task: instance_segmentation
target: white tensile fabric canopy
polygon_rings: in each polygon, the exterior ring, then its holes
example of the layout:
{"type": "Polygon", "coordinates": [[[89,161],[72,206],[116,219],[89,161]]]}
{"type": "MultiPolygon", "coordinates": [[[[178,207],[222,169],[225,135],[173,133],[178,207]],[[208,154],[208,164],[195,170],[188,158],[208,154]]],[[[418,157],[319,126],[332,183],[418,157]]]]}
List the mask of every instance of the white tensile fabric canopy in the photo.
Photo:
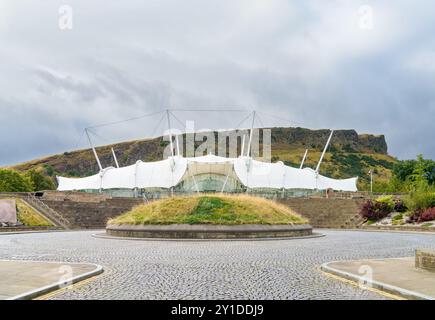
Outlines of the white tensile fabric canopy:
{"type": "MultiPolygon", "coordinates": [[[[258,161],[248,157],[228,158],[210,155],[192,158],[186,158],[178,156],[155,162],[146,162],[138,161],[135,165],[119,168],[110,167],[103,170],[98,174],[83,178],[72,178],[58,177],[58,191],[109,189],[158,188],[170,188],[176,186],[183,178],[188,168],[188,164],[195,165],[198,171],[206,170],[210,173],[214,173],[213,166],[231,165],[237,177],[243,185],[249,188],[304,189],[315,189],[324,190],[329,188],[342,191],[357,191],[357,178],[343,179],[334,179],[323,176],[308,168],[300,169],[287,166],[281,162],[275,163],[269,163],[258,161]]],[[[220,175],[222,170],[217,170],[220,175]]]]}
{"type": "Polygon", "coordinates": [[[110,167],[103,170],[98,174],[89,177],[81,178],[73,178],[57,177],[58,181],[58,191],[83,190],[108,189],[123,189],[146,188],[160,187],[161,188],[169,188],[174,186],[179,183],[187,168],[187,159],[177,157],[155,162],[146,162],[138,161],[136,164],[125,167],[117,168],[110,167]]]}
{"type": "Polygon", "coordinates": [[[357,191],[356,183],[358,178],[342,179],[334,179],[323,176],[317,173],[312,169],[308,168],[300,169],[287,166],[281,162],[275,163],[267,163],[247,158],[237,158],[234,163],[234,169],[238,177],[243,184],[249,188],[273,188],[296,189],[317,189],[322,190],[331,189],[343,191],[357,191]]]}

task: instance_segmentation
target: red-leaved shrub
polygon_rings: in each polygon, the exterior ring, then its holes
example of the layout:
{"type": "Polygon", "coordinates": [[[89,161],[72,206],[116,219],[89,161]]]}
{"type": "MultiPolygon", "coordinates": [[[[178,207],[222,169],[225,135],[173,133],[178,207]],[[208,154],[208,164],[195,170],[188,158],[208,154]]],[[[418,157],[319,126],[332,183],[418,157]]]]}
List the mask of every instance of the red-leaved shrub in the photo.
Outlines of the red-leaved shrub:
{"type": "Polygon", "coordinates": [[[424,210],[416,209],[414,212],[411,216],[409,216],[407,221],[411,223],[418,223],[435,220],[435,207],[433,207],[422,211],[424,210]]]}
{"type": "Polygon", "coordinates": [[[411,223],[418,223],[420,219],[421,213],[422,215],[422,210],[420,209],[416,209],[406,220],[406,222],[411,223]]]}
{"type": "Polygon", "coordinates": [[[424,211],[420,216],[420,222],[430,221],[435,220],[435,206],[424,211]]]}
{"type": "Polygon", "coordinates": [[[388,204],[388,203],[372,201],[373,200],[368,200],[362,204],[359,213],[361,217],[368,220],[372,220],[376,221],[385,218],[390,212],[391,214],[391,208],[388,204]]]}

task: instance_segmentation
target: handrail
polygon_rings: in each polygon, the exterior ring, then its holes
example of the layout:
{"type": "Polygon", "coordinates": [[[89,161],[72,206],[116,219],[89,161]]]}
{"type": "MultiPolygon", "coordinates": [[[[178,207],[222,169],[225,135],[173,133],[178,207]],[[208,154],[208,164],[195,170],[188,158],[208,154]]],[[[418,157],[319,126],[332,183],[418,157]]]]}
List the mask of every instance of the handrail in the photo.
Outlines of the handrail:
{"type": "Polygon", "coordinates": [[[31,193],[28,193],[24,200],[35,206],[37,210],[38,209],[44,213],[51,219],[55,222],[62,226],[63,228],[68,229],[71,224],[69,220],[68,220],[46,204],[42,201],[40,200],[31,193]]]}

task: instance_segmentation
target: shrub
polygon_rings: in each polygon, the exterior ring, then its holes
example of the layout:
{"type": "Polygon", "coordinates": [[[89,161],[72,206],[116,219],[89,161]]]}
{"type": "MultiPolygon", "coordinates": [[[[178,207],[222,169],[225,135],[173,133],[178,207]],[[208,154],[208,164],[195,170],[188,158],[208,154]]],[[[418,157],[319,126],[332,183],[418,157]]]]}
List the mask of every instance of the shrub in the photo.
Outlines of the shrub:
{"type": "Polygon", "coordinates": [[[160,147],[165,147],[169,145],[171,143],[167,141],[164,141],[163,138],[160,142],[160,147]]]}
{"type": "Polygon", "coordinates": [[[347,144],[342,147],[343,151],[350,153],[354,153],[356,152],[353,147],[349,144],[347,144]]]}
{"type": "Polygon", "coordinates": [[[396,212],[402,213],[407,211],[408,209],[403,200],[399,199],[398,199],[394,201],[394,207],[393,211],[396,212]]]}
{"type": "Polygon", "coordinates": [[[421,213],[422,213],[421,210],[418,209],[416,210],[408,217],[406,222],[411,223],[418,223],[420,219],[421,213]]]}
{"type": "Polygon", "coordinates": [[[44,167],[48,176],[54,176],[55,174],[54,170],[52,166],[48,164],[44,164],[44,167]]]}
{"type": "Polygon", "coordinates": [[[435,206],[424,211],[420,216],[419,222],[423,222],[435,220],[435,206]]]}
{"type": "Polygon", "coordinates": [[[424,211],[420,209],[415,210],[412,215],[408,218],[407,222],[415,223],[419,223],[428,221],[432,221],[435,220],[435,207],[434,207],[424,210],[424,211]]]}
{"type": "Polygon", "coordinates": [[[431,190],[418,190],[411,193],[408,199],[408,207],[413,210],[424,210],[430,208],[435,207],[435,193],[431,190]]]}
{"type": "Polygon", "coordinates": [[[403,218],[404,218],[404,214],[402,213],[400,213],[398,214],[394,216],[393,215],[392,221],[392,225],[401,225],[405,224],[405,222],[403,218]]]}
{"type": "MultiPolygon", "coordinates": [[[[390,186],[388,181],[382,180],[375,180],[373,183],[373,192],[380,193],[387,192],[391,191],[389,189],[390,186]]],[[[370,190],[370,185],[368,182],[367,185],[366,190],[370,190]]]]}
{"type": "Polygon", "coordinates": [[[33,191],[34,187],[30,178],[23,174],[19,172],[14,170],[4,169],[0,169],[0,192],[29,192],[33,191]]]}
{"type": "Polygon", "coordinates": [[[26,176],[32,181],[34,188],[35,191],[50,190],[52,190],[57,189],[56,188],[52,180],[48,177],[40,170],[37,170],[33,169],[26,172],[26,176]]]}
{"type": "Polygon", "coordinates": [[[416,166],[416,160],[405,160],[403,161],[398,161],[398,162],[394,164],[393,171],[393,176],[397,178],[402,181],[406,181],[406,180],[413,172],[416,166]]]}
{"type": "Polygon", "coordinates": [[[388,195],[390,196],[384,196],[380,197],[375,200],[377,204],[378,203],[383,204],[388,207],[389,211],[391,212],[393,211],[395,207],[395,203],[392,195],[388,195]]]}
{"type": "Polygon", "coordinates": [[[433,185],[435,184],[435,161],[428,159],[424,159],[422,155],[418,155],[416,160],[410,160],[400,161],[395,164],[393,170],[393,176],[404,182],[408,180],[415,182],[422,179],[426,181],[428,184],[433,185]]]}
{"type": "Polygon", "coordinates": [[[359,215],[360,214],[364,219],[370,220],[374,220],[376,221],[384,218],[389,215],[388,214],[392,212],[392,209],[389,203],[369,200],[366,201],[366,202],[362,204],[359,215]]]}
{"type": "Polygon", "coordinates": [[[399,214],[395,215],[392,219],[394,221],[402,220],[403,218],[403,214],[399,214]]]}

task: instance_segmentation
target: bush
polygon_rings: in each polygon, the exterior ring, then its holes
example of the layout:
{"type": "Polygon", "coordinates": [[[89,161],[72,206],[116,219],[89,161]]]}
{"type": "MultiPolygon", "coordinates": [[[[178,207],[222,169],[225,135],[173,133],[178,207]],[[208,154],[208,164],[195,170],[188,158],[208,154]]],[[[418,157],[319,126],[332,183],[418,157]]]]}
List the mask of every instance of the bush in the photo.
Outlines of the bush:
{"type": "Polygon", "coordinates": [[[424,211],[420,216],[420,222],[430,221],[435,220],[435,206],[424,211]]]}
{"type": "Polygon", "coordinates": [[[395,200],[394,207],[393,211],[396,212],[402,213],[407,211],[408,209],[403,200],[399,199],[397,200],[395,200]]]}
{"type": "Polygon", "coordinates": [[[402,181],[406,181],[408,177],[412,175],[415,169],[417,161],[415,160],[402,160],[404,161],[399,161],[394,165],[393,169],[393,173],[394,177],[395,177],[402,181]]]}
{"type": "Polygon", "coordinates": [[[415,210],[413,214],[408,218],[408,222],[414,223],[418,223],[435,220],[435,207],[434,207],[424,210],[424,211],[419,209],[415,210]]]}
{"type": "Polygon", "coordinates": [[[23,174],[17,171],[8,169],[0,169],[0,192],[29,192],[33,191],[34,187],[32,182],[30,178],[23,174]]]}
{"type": "MultiPolygon", "coordinates": [[[[373,183],[373,192],[378,193],[390,192],[390,185],[388,181],[382,180],[375,180],[373,183]]],[[[367,185],[366,190],[370,190],[370,185],[368,182],[367,185]]]]}
{"type": "Polygon", "coordinates": [[[403,220],[404,215],[403,213],[399,213],[399,214],[394,215],[392,219],[392,225],[400,225],[405,224],[404,218],[403,220]]]}
{"type": "Polygon", "coordinates": [[[422,210],[422,211],[429,208],[435,207],[435,192],[434,192],[430,190],[416,190],[418,191],[411,192],[411,193],[407,201],[408,203],[408,207],[413,210],[422,210]]]}
{"type": "Polygon", "coordinates": [[[392,195],[388,195],[390,196],[384,196],[380,197],[375,200],[378,203],[385,204],[388,208],[391,213],[393,211],[395,207],[395,203],[392,195]]]}
{"type": "Polygon", "coordinates": [[[367,220],[373,220],[377,221],[382,219],[392,212],[392,208],[390,204],[387,202],[381,202],[369,200],[366,201],[366,202],[362,204],[361,208],[359,213],[361,217],[367,220]]]}
{"type": "Polygon", "coordinates": [[[402,213],[400,214],[395,215],[392,219],[394,221],[402,220],[403,218],[403,214],[402,213]]]}
{"type": "Polygon", "coordinates": [[[395,164],[393,170],[393,175],[398,179],[404,182],[407,181],[415,182],[422,179],[426,181],[428,184],[433,185],[435,184],[435,161],[428,159],[424,159],[422,155],[418,155],[416,160],[410,160],[400,161],[395,164]]]}
{"type": "Polygon", "coordinates": [[[47,177],[41,170],[35,170],[33,169],[26,172],[26,176],[31,180],[35,191],[51,190],[55,190],[56,188],[51,178],[47,177]]]}
{"type": "Polygon", "coordinates": [[[419,222],[422,211],[418,209],[416,210],[408,217],[406,222],[411,223],[417,223],[419,222]]]}
{"type": "Polygon", "coordinates": [[[51,165],[47,164],[44,164],[45,172],[46,170],[47,175],[51,177],[55,175],[54,169],[51,165]]]}

